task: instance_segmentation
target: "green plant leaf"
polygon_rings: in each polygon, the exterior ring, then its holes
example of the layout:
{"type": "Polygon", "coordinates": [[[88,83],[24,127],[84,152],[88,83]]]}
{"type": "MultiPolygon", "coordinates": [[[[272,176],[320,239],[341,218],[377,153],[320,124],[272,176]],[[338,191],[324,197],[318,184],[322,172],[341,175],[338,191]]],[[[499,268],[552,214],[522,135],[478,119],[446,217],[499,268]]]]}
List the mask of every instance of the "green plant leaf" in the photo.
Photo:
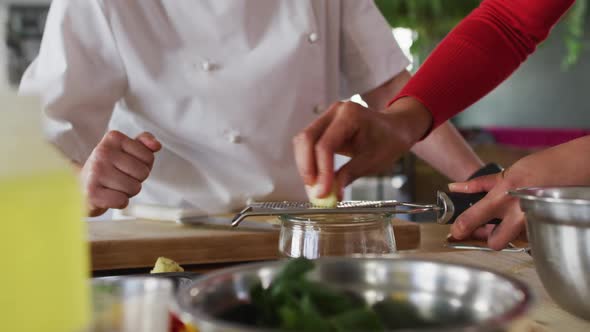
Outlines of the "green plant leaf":
{"type": "Polygon", "coordinates": [[[368,308],[364,307],[344,312],[330,318],[331,322],[338,332],[349,332],[363,331],[372,332],[383,331],[385,330],[380,321],[379,317],[375,312],[368,308]]]}
{"type": "Polygon", "coordinates": [[[570,10],[565,19],[566,33],[564,40],[567,51],[567,53],[562,62],[562,69],[567,70],[577,63],[581,54],[583,51],[584,28],[587,15],[587,0],[578,0],[570,10]]]}
{"type": "MultiPolygon", "coordinates": [[[[481,0],[375,0],[376,4],[388,22],[393,27],[404,27],[409,28],[417,32],[417,36],[411,47],[411,53],[418,59],[425,59],[436,44],[440,41],[466,16],[479,5],[481,0]]],[[[588,13],[588,0],[577,0],[575,4],[565,17],[562,24],[566,26],[566,35],[564,39],[566,50],[562,63],[562,68],[567,69],[577,63],[583,51],[583,44],[584,30],[588,13]]]]}
{"type": "Polygon", "coordinates": [[[311,271],[314,267],[313,261],[303,258],[297,258],[289,261],[285,266],[281,272],[279,273],[275,279],[275,281],[282,280],[293,280],[302,279],[307,272],[311,271]]]}

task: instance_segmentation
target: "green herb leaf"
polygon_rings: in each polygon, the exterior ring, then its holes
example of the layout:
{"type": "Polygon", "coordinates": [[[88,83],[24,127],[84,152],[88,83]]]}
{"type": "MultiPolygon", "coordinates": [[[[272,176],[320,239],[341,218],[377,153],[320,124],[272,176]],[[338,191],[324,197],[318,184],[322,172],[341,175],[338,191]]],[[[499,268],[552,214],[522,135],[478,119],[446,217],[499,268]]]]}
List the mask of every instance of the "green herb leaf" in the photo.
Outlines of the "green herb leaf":
{"type": "Polygon", "coordinates": [[[414,317],[420,319],[411,305],[407,306],[388,300],[375,305],[374,308],[369,307],[363,298],[351,292],[330,287],[324,283],[305,279],[306,274],[314,268],[313,262],[305,259],[296,259],[287,263],[281,272],[277,274],[270,286],[265,290],[259,282],[250,289],[251,301],[256,313],[256,319],[251,319],[259,326],[269,328],[279,328],[286,331],[304,331],[323,332],[356,331],[384,331],[384,327],[395,326],[396,320],[402,320],[406,322],[409,317],[412,322],[414,317]]]}
{"type": "Polygon", "coordinates": [[[384,328],[377,314],[369,308],[366,307],[344,312],[330,318],[330,320],[337,332],[358,331],[365,331],[369,332],[378,331],[384,331],[384,328]]]}

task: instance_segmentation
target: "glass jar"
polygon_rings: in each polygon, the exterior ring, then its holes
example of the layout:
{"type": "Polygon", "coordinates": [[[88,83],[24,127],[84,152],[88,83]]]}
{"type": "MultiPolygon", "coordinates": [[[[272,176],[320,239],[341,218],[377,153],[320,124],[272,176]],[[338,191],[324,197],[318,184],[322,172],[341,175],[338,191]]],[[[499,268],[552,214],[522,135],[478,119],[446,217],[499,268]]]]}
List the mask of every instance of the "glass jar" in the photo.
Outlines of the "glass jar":
{"type": "Polygon", "coordinates": [[[282,256],[291,258],[302,257],[310,259],[327,256],[380,255],[395,253],[396,247],[392,224],[392,215],[384,214],[350,215],[332,215],[280,216],[281,228],[279,242],[279,252],[282,256]]]}

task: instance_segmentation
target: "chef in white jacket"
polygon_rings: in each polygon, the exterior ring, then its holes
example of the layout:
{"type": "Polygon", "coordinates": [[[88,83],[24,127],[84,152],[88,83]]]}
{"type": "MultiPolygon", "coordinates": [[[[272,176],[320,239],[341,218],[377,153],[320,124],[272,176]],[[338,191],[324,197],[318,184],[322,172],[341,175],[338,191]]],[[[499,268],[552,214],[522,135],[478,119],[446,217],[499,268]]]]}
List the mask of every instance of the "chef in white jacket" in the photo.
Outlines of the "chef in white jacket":
{"type": "MultiPolygon", "coordinates": [[[[21,81],[21,94],[40,94],[43,103],[45,128],[48,139],[81,168],[81,174],[88,197],[89,215],[99,215],[110,208],[123,208],[131,203],[196,209],[205,213],[224,213],[241,207],[249,200],[305,200],[304,189],[296,168],[291,143],[292,137],[312,122],[332,103],[359,93],[372,108],[379,109],[408,79],[408,61],[393,38],[390,28],[371,0],[209,0],[189,1],[53,0],[38,58],[29,67],[21,81]]],[[[454,180],[463,180],[482,165],[449,124],[437,131],[414,151],[454,180]]]]}

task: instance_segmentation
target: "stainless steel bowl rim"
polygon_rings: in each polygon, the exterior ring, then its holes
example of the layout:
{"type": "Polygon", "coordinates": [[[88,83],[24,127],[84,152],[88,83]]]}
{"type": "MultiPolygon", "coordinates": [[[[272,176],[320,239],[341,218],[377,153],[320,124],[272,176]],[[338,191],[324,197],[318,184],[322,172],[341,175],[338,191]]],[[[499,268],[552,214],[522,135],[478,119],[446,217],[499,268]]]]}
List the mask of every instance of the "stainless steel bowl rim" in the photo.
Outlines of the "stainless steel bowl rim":
{"type": "Polygon", "coordinates": [[[556,203],[576,205],[586,205],[590,206],[590,199],[574,198],[559,198],[539,196],[534,194],[535,191],[543,190],[560,189],[566,189],[585,188],[590,191],[590,187],[580,186],[563,186],[559,187],[523,187],[517,188],[513,190],[508,191],[509,195],[525,200],[534,201],[550,203],[556,203]]]}
{"type": "Polygon", "coordinates": [[[134,282],[138,283],[143,282],[151,282],[164,284],[168,284],[172,285],[171,281],[161,277],[142,275],[123,275],[119,276],[111,276],[95,277],[88,279],[92,285],[104,285],[109,284],[134,282]]]}
{"type": "Polygon", "coordinates": [[[104,285],[121,284],[128,282],[151,282],[150,280],[156,279],[161,283],[171,283],[175,295],[192,284],[192,282],[203,274],[191,272],[184,271],[186,272],[172,272],[156,273],[154,274],[150,273],[131,275],[109,276],[94,277],[90,279],[91,285],[94,286],[104,285]]]}
{"type": "Polygon", "coordinates": [[[536,270],[540,280],[550,296],[561,308],[583,319],[590,321],[590,256],[590,248],[588,240],[590,236],[590,186],[545,186],[543,187],[521,188],[510,193],[516,197],[520,197],[520,206],[525,215],[527,222],[527,232],[534,259],[536,270]]]}
{"type": "Polygon", "coordinates": [[[104,281],[116,280],[118,279],[123,280],[134,279],[132,280],[141,279],[150,279],[157,278],[159,279],[171,277],[183,277],[196,279],[200,274],[193,272],[160,272],[156,273],[152,273],[130,274],[126,275],[104,276],[92,277],[91,280],[104,281]]]}
{"type": "MultiPolygon", "coordinates": [[[[521,290],[524,296],[524,300],[512,309],[501,315],[475,324],[460,324],[442,328],[422,329],[419,331],[441,331],[468,328],[479,326],[492,327],[503,327],[517,318],[522,316],[529,311],[535,300],[535,298],[530,288],[523,282],[504,273],[468,264],[460,264],[428,259],[396,257],[383,258],[349,257],[325,257],[317,259],[319,261],[332,262],[355,260],[366,260],[376,262],[385,262],[390,263],[396,261],[430,263],[451,267],[459,267],[478,271],[491,273],[506,280],[515,286],[515,289],[521,290]]],[[[217,319],[207,314],[200,312],[196,313],[192,312],[188,309],[183,297],[178,294],[179,306],[183,316],[189,319],[193,319],[197,322],[201,321],[216,325],[221,328],[230,328],[248,332],[281,332],[276,329],[254,328],[232,323],[217,319]]],[[[237,271],[254,270],[264,267],[270,267],[282,264],[289,259],[282,259],[268,262],[247,263],[236,267],[225,268],[215,272],[207,274],[197,279],[190,285],[186,289],[190,290],[201,283],[232,274],[237,271]]]]}

